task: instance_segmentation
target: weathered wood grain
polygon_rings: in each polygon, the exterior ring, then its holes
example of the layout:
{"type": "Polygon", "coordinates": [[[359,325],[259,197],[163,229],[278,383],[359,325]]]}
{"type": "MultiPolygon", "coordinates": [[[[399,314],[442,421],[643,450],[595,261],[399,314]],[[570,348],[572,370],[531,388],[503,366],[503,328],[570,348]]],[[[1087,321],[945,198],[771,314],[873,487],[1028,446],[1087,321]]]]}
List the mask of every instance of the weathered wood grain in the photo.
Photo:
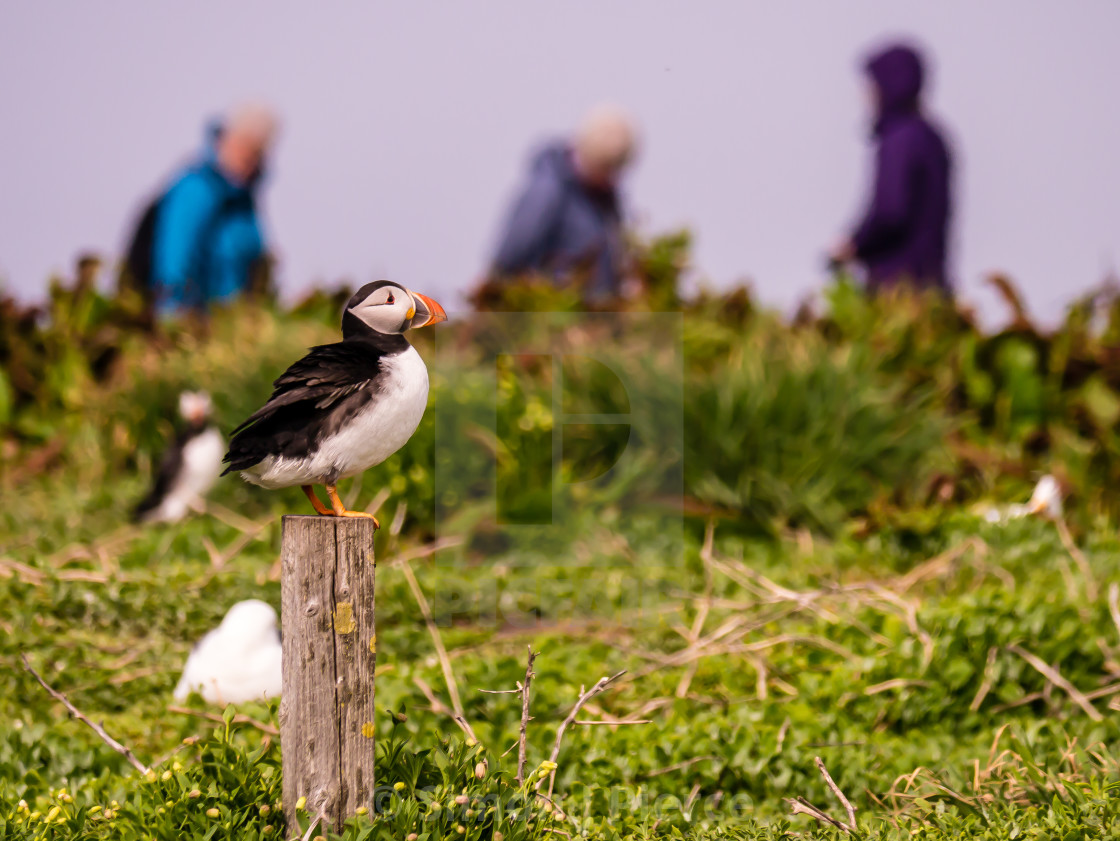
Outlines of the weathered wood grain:
{"type": "Polygon", "coordinates": [[[339,518],[320,516],[284,516],[281,559],[283,662],[283,690],[280,713],[284,809],[293,828],[296,802],[306,797],[306,812],[336,827],[363,806],[372,811],[374,796],[374,673],[376,664],[374,531],[372,522],[363,518],[339,518]]]}

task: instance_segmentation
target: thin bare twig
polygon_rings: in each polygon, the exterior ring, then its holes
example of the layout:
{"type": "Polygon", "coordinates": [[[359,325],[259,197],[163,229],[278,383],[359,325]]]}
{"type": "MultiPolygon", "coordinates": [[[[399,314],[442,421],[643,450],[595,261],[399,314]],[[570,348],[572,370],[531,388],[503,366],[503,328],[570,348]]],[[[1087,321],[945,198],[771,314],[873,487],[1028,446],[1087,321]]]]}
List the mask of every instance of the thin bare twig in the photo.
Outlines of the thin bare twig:
{"type": "Polygon", "coordinates": [[[46,578],[45,573],[41,570],[8,558],[0,558],[0,577],[8,578],[12,576],[13,572],[21,574],[21,580],[34,586],[40,586],[46,578]]]}
{"type": "Polygon", "coordinates": [[[864,691],[864,695],[872,695],[877,694],[895,689],[901,689],[913,687],[924,688],[931,686],[930,682],[922,680],[898,678],[894,678],[868,687],[864,691]]]}
{"type": "Polygon", "coordinates": [[[522,703],[522,710],[518,746],[517,782],[519,787],[524,784],[524,770],[526,762],[527,746],[527,725],[530,720],[530,685],[534,676],[533,665],[538,654],[529,645],[528,652],[527,666],[523,683],[519,687],[522,703]]]}
{"type": "Polygon", "coordinates": [[[308,827],[301,839],[301,841],[309,841],[315,829],[326,817],[326,812],[323,808],[313,820],[308,827]]]}
{"type": "Polygon", "coordinates": [[[994,715],[1024,706],[1029,705],[1046,698],[1045,693],[1040,691],[1025,695],[1015,701],[998,705],[991,708],[991,713],[994,715]]]}
{"type": "Polygon", "coordinates": [[[50,686],[31,665],[26,655],[21,653],[21,657],[24,667],[50,695],[65,706],[71,715],[92,729],[108,746],[121,755],[138,771],[143,774],[147,774],[150,769],[138,760],[131,750],[110,736],[102,726],[92,721],[79,710],[61,693],[50,686]]]}
{"type": "Polygon", "coordinates": [[[1094,690],[1084,693],[1085,697],[1090,700],[1093,700],[1115,694],[1120,691],[1120,683],[1115,683],[1096,690],[1094,690]]]}
{"type": "Polygon", "coordinates": [[[780,754],[784,745],[785,740],[791,725],[791,719],[787,716],[780,727],[776,739],[775,753],[780,754]]]}
{"type": "Polygon", "coordinates": [[[959,558],[970,549],[981,555],[985,554],[987,547],[985,543],[978,538],[972,537],[959,544],[924,562],[896,580],[893,585],[893,589],[900,593],[904,593],[923,580],[941,575],[948,569],[952,567],[959,558]]]}
{"type": "MultiPolygon", "coordinates": [[[[593,697],[601,693],[617,680],[627,673],[623,670],[609,677],[603,677],[587,691],[581,691],[580,697],[558,729],[554,746],[549,758],[550,762],[555,763],[560,751],[561,744],[564,733],[568,726],[574,722],[581,708],[593,697]]],[[[554,768],[549,776],[548,797],[552,796],[556,772],[554,768]]],[[[540,789],[543,779],[537,782],[536,788],[540,789]]]]}
{"type": "Polygon", "coordinates": [[[426,697],[433,712],[449,716],[463,731],[467,736],[477,742],[477,737],[465,717],[448,707],[436,697],[430,686],[421,678],[417,676],[413,678],[414,683],[426,697]]]}
{"type": "MultiPolygon", "coordinates": [[[[168,705],[167,710],[172,713],[197,717],[218,723],[225,723],[222,715],[175,705],[168,705]]],[[[236,714],[232,720],[233,723],[248,725],[270,735],[279,735],[278,729],[271,725],[243,714],[236,714]]]]}
{"type": "Polygon", "coordinates": [[[872,592],[880,599],[898,608],[906,622],[911,633],[918,638],[923,647],[923,670],[927,669],[932,661],[934,654],[934,646],[932,638],[928,632],[924,631],[918,621],[917,616],[918,605],[905,599],[888,588],[877,585],[872,585],[872,592]]]}
{"type": "Polygon", "coordinates": [[[682,812],[689,813],[692,807],[699,795],[701,788],[701,784],[698,782],[693,786],[687,799],[683,806],[682,812]]]}
{"type": "Polygon", "coordinates": [[[993,673],[993,669],[998,652],[998,648],[993,646],[988,651],[986,663],[983,674],[983,680],[969,707],[970,711],[975,712],[979,710],[986,696],[992,687],[994,678],[993,673]]]}
{"type": "Polygon", "coordinates": [[[387,501],[391,494],[389,487],[382,487],[367,506],[365,510],[369,513],[375,513],[387,501]]]}
{"type": "Polygon", "coordinates": [[[451,536],[411,549],[399,551],[396,556],[384,562],[379,562],[379,567],[400,565],[405,563],[432,555],[444,549],[455,547],[464,543],[464,538],[457,536],[451,536]]]}
{"type": "Polygon", "coordinates": [[[227,525],[245,534],[256,535],[264,528],[274,523],[274,517],[271,515],[258,521],[251,520],[228,508],[211,500],[204,500],[200,506],[200,510],[227,525]]]}
{"type": "MultiPolygon", "coordinates": [[[[715,523],[710,519],[706,527],[704,542],[700,554],[704,567],[704,575],[705,581],[703,597],[699,604],[693,623],[686,636],[689,646],[695,646],[700,639],[711,608],[713,580],[714,576],[710,562],[713,556],[713,548],[715,523]]],[[[699,660],[694,660],[687,667],[678,684],[675,694],[678,698],[685,698],[699,667],[699,660]]]]}
{"type": "Polygon", "coordinates": [[[1057,558],[1057,565],[1065,584],[1069,601],[1074,604],[1078,604],[1081,600],[1081,593],[1069,561],[1064,557],[1059,555],[1057,558]]]}
{"type": "Polygon", "coordinates": [[[810,803],[801,796],[794,798],[786,798],[786,802],[791,806],[791,815],[805,814],[810,816],[817,820],[831,825],[851,834],[851,830],[844,824],[828,815],[810,803]]]}
{"type": "Polygon", "coordinates": [[[649,778],[673,772],[673,771],[682,770],[694,764],[705,761],[711,761],[720,759],[720,757],[715,755],[707,755],[694,757],[688,760],[648,772],[645,776],[649,778]]]}
{"type": "Polygon", "coordinates": [[[845,823],[830,816],[801,797],[791,799],[787,798],[786,802],[791,806],[792,814],[806,814],[819,821],[835,826],[850,835],[856,834],[858,830],[855,818],[855,809],[830,775],[821,758],[817,756],[814,760],[817,767],[829,788],[845,809],[849,821],[845,823]]]}
{"type": "Polygon", "coordinates": [[[402,500],[395,511],[393,519],[390,525],[389,534],[394,537],[398,537],[403,529],[404,524],[407,512],[407,500],[402,500]]]}
{"type": "Polygon", "coordinates": [[[821,758],[818,755],[814,760],[827,785],[844,807],[848,816],[848,827],[849,832],[853,833],[857,831],[855,815],[855,809],[830,775],[821,758]]]}
{"type": "Polygon", "coordinates": [[[756,696],[761,703],[766,700],[768,696],[768,677],[769,675],[766,661],[762,656],[748,658],[756,670],[756,696]]]}
{"type": "Polygon", "coordinates": [[[1035,655],[1016,644],[1008,646],[1009,650],[1017,654],[1025,660],[1052,684],[1062,690],[1094,721],[1103,721],[1103,715],[1094,708],[1086,696],[1057,671],[1035,655]]]}

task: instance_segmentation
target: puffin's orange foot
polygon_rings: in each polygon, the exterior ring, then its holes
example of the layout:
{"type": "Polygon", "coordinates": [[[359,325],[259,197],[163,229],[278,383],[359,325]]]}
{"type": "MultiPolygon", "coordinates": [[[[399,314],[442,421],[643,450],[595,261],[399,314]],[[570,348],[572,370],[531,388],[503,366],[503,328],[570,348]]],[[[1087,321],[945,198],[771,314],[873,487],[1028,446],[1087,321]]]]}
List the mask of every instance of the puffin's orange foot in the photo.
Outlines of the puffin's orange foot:
{"type": "Polygon", "coordinates": [[[333,511],[325,506],[319,499],[315,493],[311,485],[302,485],[301,488],[312,504],[319,515],[334,515],[333,511]]]}
{"type": "Polygon", "coordinates": [[[374,528],[379,530],[380,526],[378,519],[374,515],[367,512],[348,510],[339,498],[335,486],[327,485],[325,487],[332,506],[333,511],[328,513],[332,513],[336,516],[347,517],[367,518],[373,520],[374,528]]]}

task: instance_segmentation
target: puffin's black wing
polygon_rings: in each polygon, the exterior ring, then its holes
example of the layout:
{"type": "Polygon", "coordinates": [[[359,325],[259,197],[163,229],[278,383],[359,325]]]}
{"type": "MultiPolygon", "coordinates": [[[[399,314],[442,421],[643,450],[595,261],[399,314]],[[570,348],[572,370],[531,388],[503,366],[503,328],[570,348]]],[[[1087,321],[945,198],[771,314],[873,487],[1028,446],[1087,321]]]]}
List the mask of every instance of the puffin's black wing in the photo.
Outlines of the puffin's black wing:
{"type": "Polygon", "coordinates": [[[377,389],[378,376],[382,373],[385,351],[367,342],[342,342],[312,348],[306,356],[289,367],[274,383],[274,391],[266,404],[235,429],[225,461],[229,465],[223,474],[251,467],[270,455],[295,457],[308,455],[321,438],[334,432],[360,409],[377,389]]]}
{"type": "Polygon", "coordinates": [[[149,513],[158,508],[171,489],[180,472],[183,461],[183,449],[188,442],[202,430],[189,427],[179,432],[171,446],[166,449],[161,458],[159,468],[149,493],[133,508],[132,517],[134,522],[140,521],[149,513]]]}

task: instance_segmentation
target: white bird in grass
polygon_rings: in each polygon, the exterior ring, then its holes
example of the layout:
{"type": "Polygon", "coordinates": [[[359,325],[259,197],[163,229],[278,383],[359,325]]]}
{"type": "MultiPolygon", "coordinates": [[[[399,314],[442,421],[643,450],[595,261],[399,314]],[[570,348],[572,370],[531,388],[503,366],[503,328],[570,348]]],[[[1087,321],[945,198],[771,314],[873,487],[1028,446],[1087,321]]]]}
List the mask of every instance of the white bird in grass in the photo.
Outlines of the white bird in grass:
{"type": "Polygon", "coordinates": [[[192,649],[173,695],[178,700],[184,700],[194,691],[209,703],[220,705],[264,699],[281,695],[281,675],[282,649],[275,610],[263,601],[253,599],[240,602],[230,608],[219,627],[205,635],[192,649]]]}
{"type": "Polygon", "coordinates": [[[983,517],[990,523],[1000,523],[1029,516],[1037,516],[1050,520],[1059,520],[1063,517],[1062,487],[1054,476],[1046,474],[1038,482],[1027,504],[1014,503],[1005,508],[989,507],[983,510],[983,517]]]}
{"type": "Polygon", "coordinates": [[[1057,520],[1063,516],[1062,491],[1058,481],[1054,476],[1047,474],[1042,477],[1037,484],[1028,503],[1028,509],[1029,513],[1043,516],[1047,519],[1057,520]]]}

